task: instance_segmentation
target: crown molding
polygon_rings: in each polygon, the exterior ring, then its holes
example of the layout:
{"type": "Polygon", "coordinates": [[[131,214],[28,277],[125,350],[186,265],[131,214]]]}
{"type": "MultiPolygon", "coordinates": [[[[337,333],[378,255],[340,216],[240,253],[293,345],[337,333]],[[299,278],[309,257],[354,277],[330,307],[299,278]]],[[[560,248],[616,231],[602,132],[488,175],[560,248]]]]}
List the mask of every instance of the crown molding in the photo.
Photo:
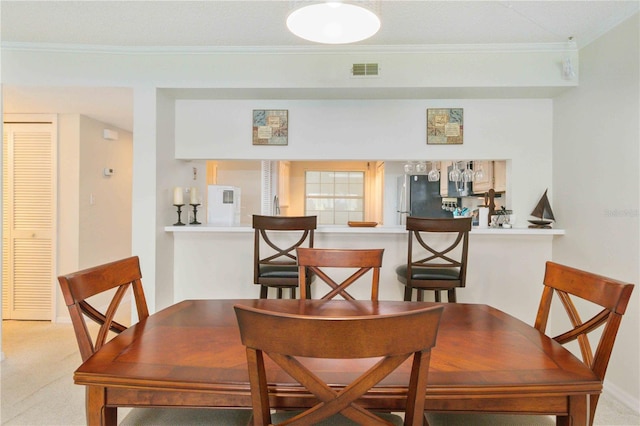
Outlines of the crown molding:
{"type": "Polygon", "coordinates": [[[127,54],[170,55],[239,54],[338,54],[371,53],[487,53],[528,53],[577,51],[576,43],[564,43],[496,44],[398,45],[319,46],[180,46],[114,46],[46,43],[2,42],[1,46],[3,51],[26,51],[47,53],[112,54],[129,55],[127,54]]]}

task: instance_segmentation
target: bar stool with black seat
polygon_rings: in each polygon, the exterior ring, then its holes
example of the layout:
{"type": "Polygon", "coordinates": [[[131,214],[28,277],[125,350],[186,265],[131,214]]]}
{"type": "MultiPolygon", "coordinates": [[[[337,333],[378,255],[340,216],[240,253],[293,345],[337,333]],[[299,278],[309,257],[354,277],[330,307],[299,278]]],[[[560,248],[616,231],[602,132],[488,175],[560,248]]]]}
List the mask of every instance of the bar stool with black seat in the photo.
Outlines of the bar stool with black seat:
{"type": "MultiPolygon", "coordinates": [[[[269,216],[253,215],[253,226],[255,230],[254,247],[254,284],[260,285],[260,298],[267,298],[269,288],[277,288],[277,298],[281,299],[283,295],[283,289],[289,289],[291,299],[296,298],[296,290],[298,286],[298,269],[295,249],[302,246],[313,247],[314,241],[314,232],[317,226],[317,216],[269,216]]],[[[312,276],[308,276],[306,280],[307,294],[309,294],[312,276]]]]}
{"type": "Polygon", "coordinates": [[[441,301],[440,291],[447,291],[448,302],[456,302],[456,288],[465,286],[466,282],[469,231],[471,230],[471,218],[429,218],[407,217],[406,226],[408,233],[408,252],[407,263],[396,267],[396,273],[399,281],[405,285],[404,300],[411,301],[413,294],[413,290],[417,290],[417,301],[424,301],[424,290],[434,291],[436,303],[441,301]]]}

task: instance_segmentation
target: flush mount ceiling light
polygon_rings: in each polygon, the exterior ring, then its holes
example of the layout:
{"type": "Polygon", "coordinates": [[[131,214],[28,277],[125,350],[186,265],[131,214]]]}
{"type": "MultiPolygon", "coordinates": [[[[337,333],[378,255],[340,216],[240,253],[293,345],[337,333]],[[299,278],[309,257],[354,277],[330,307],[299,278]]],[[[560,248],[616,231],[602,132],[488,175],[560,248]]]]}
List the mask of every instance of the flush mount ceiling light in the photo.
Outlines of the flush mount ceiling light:
{"type": "MultiPolygon", "coordinates": [[[[287,27],[295,35],[306,40],[327,44],[346,44],[364,40],[374,35],[380,28],[380,20],[374,12],[363,5],[338,1],[329,1],[320,3],[309,4],[293,11],[287,18],[287,27]]],[[[373,3],[369,1],[359,3],[373,3]]]]}

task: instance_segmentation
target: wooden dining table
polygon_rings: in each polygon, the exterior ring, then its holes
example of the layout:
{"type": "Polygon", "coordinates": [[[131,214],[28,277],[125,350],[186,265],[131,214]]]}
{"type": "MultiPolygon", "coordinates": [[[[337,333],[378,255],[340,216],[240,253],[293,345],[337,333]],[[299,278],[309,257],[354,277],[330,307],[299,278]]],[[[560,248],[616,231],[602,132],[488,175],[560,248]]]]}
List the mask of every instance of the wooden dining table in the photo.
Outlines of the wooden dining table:
{"type": "MultiPolygon", "coordinates": [[[[242,305],[283,312],[324,316],[379,315],[412,310],[435,304],[430,302],[314,300],[243,299],[239,300],[185,300],[158,312],[129,328],[105,345],[74,372],[74,383],[87,386],[87,421],[89,425],[112,425],[117,423],[117,407],[170,407],[251,408],[250,388],[247,370],[245,349],[241,342],[233,306],[242,305]]],[[[445,304],[435,347],[431,355],[425,410],[433,412],[534,414],[556,415],[558,424],[589,425],[587,395],[601,393],[602,384],[588,367],[563,347],[531,326],[491,306],[476,304],[445,304]]],[[[406,364],[389,376],[362,399],[363,406],[380,410],[403,411],[411,365],[406,364]]],[[[284,409],[311,406],[314,401],[312,395],[275,365],[268,363],[267,375],[271,390],[271,408],[284,409]]],[[[329,383],[338,387],[361,373],[372,360],[308,360],[314,370],[329,383]]]]}

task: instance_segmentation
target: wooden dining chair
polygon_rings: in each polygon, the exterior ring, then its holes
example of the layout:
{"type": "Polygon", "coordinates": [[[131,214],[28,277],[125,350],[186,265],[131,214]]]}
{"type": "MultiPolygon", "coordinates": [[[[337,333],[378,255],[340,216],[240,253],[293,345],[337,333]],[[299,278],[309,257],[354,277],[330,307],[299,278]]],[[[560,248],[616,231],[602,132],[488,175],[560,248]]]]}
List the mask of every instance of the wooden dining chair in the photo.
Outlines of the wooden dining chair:
{"type": "Polygon", "coordinates": [[[423,426],[425,397],[431,349],[435,344],[437,331],[443,307],[432,307],[390,315],[345,316],[343,311],[337,316],[308,316],[267,311],[236,304],[235,309],[242,341],[246,347],[254,420],[254,426],[267,426],[281,417],[287,419],[287,425],[308,426],[329,418],[332,425],[346,418],[361,425],[389,425],[391,419],[398,424],[402,424],[400,417],[387,415],[382,418],[377,414],[363,408],[357,400],[412,356],[412,366],[408,389],[404,425],[423,426]],[[275,363],[317,398],[317,404],[294,415],[283,413],[271,414],[268,377],[265,372],[264,355],[272,359],[275,363]],[[311,371],[300,358],[352,359],[382,357],[374,365],[344,388],[338,389],[322,380],[322,373],[311,371]]]}
{"type": "MultiPolygon", "coordinates": [[[[149,316],[148,309],[141,280],[142,276],[138,256],[134,256],[57,277],[59,282],[65,302],[68,308],[79,348],[82,361],[84,362],[108,342],[114,336],[126,330],[127,326],[115,320],[118,316],[124,316],[118,309],[130,288],[133,297],[139,322],[144,322],[149,316]],[[99,325],[98,331],[91,330],[87,318],[99,325]],[[95,306],[106,306],[106,309],[100,309],[95,306]]],[[[136,409],[128,415],[129,421],[135,419],[136,424],[164,424],[171,425],[188,423],[190,419],[200,420],[203,416],[202,410],[173,409],[169,410],[147,409],[136,409]]],[[[209,410],[205,416],[209,421],[222,421],[229,425],[247,425],[252,413],[247,410],[225,410],[209,410]]],[[[113,416],[107,412],[106,417],[113,416]]]]}
{"type": "MultiPolygon", "coordinates": [[[[598,378],[603,382],[620,323],[635,285],[623,282],[552,262],[547,262],[544,279],[544,287],[534,326],[541,332],[545,334],[551,309],[554,294],[556,294],[568,316],[571,324],[570,329],[552,338],[558,342],[564,344],[577,340],[580,350],[583,362],[590,367],[598,378]],[[599,312],[584,322],[576,306],[578,305],[584,313],[589,308],[587,304],[596,307],[599,312]],[[592,351],[589,338],[595,338],[599,334],[595,354],[592,351]],[[590,334],[603,326],[601,333],[590,334]],[[582,300],[574,305],[575,299],[582,300]]],[[[592,425],[600,394],[590,395],[590,417],[592,425]]]]}
{"type": "MultiPolygon", "coordinates": [[[[268,298],[268,289],[272,287],[277,289],[277,298],[281,299],[283,295],[283,289],[289,289],[291,298],[295,300],[298,283],[298,274],[297,259],[295,253],[296,248],[303,246],[313,247],[315,230],[317,226],[317,216],[300,216],[294,217],[253,215],[253,227],[255,231],[254,244],[254,284],[260,285],[260,298],[268,298]]],[[[312,277],[308,275],[304,286],[309,294],[312,277]]]]}
{"type": "Polygon", "coordinates": [[[149,315],[141,280],[141,274],[138,256],[127,258],[58,277],[59,282],[65,302],[68,308],[82,358],[85,362],[92,354],[100,349],[108,340],[111,332],[118,334],[128,328],[115,320],[119,306],[127,292],[131,287],[139,321],[144,321],[149,315]],[[90,304],[87,299],[113,289],[116,289],[110,301],[104,297],[96,300],[97,303],[90,304]],[[87,324],[86,317],[99,325],[99,329],[94,340],[87,324]],[[100,310],[95,307],[99,303],[108,305],[106,309],[100,310]]]}
{"type": "Polygon", "coordinates": [[[434,291],[436,303],[441,301],[440,292],[447,291],[448,302],[456,302],[456,288],[466,286],[469,232],[472,226],[470,218],[429,218],[407,217],[406,222],[406,228],[408,232],[408,253],[407,262],[397,267],[396,272],[399,281],[405,285],[404,300],[409,302],[412,298],[413,290],[418,290],[417,300],[424,301],[424,290],[434,291]]]}
{"type": "Polygon", "coordinates": [[[371,300],[378,300],[379,281],[380,271],[384,249],[330,249],[308,248],[297,248],[299,282],[300,286],[301,299],[310,298],[306,284],[308,272],[314,274],[317,278],[316,282],[321,281],[327,284],[332,289],[320,298],[327,300],[339,295],[346,300],[356,300],[353,296],[347,292],[346,288],[364,276],[367,272],[372,271],[371,278],[371,300]],[[329,274],[331,268],[339,268],[343,270],[354,270],[351,275],[338,284],[329,274]]]}

